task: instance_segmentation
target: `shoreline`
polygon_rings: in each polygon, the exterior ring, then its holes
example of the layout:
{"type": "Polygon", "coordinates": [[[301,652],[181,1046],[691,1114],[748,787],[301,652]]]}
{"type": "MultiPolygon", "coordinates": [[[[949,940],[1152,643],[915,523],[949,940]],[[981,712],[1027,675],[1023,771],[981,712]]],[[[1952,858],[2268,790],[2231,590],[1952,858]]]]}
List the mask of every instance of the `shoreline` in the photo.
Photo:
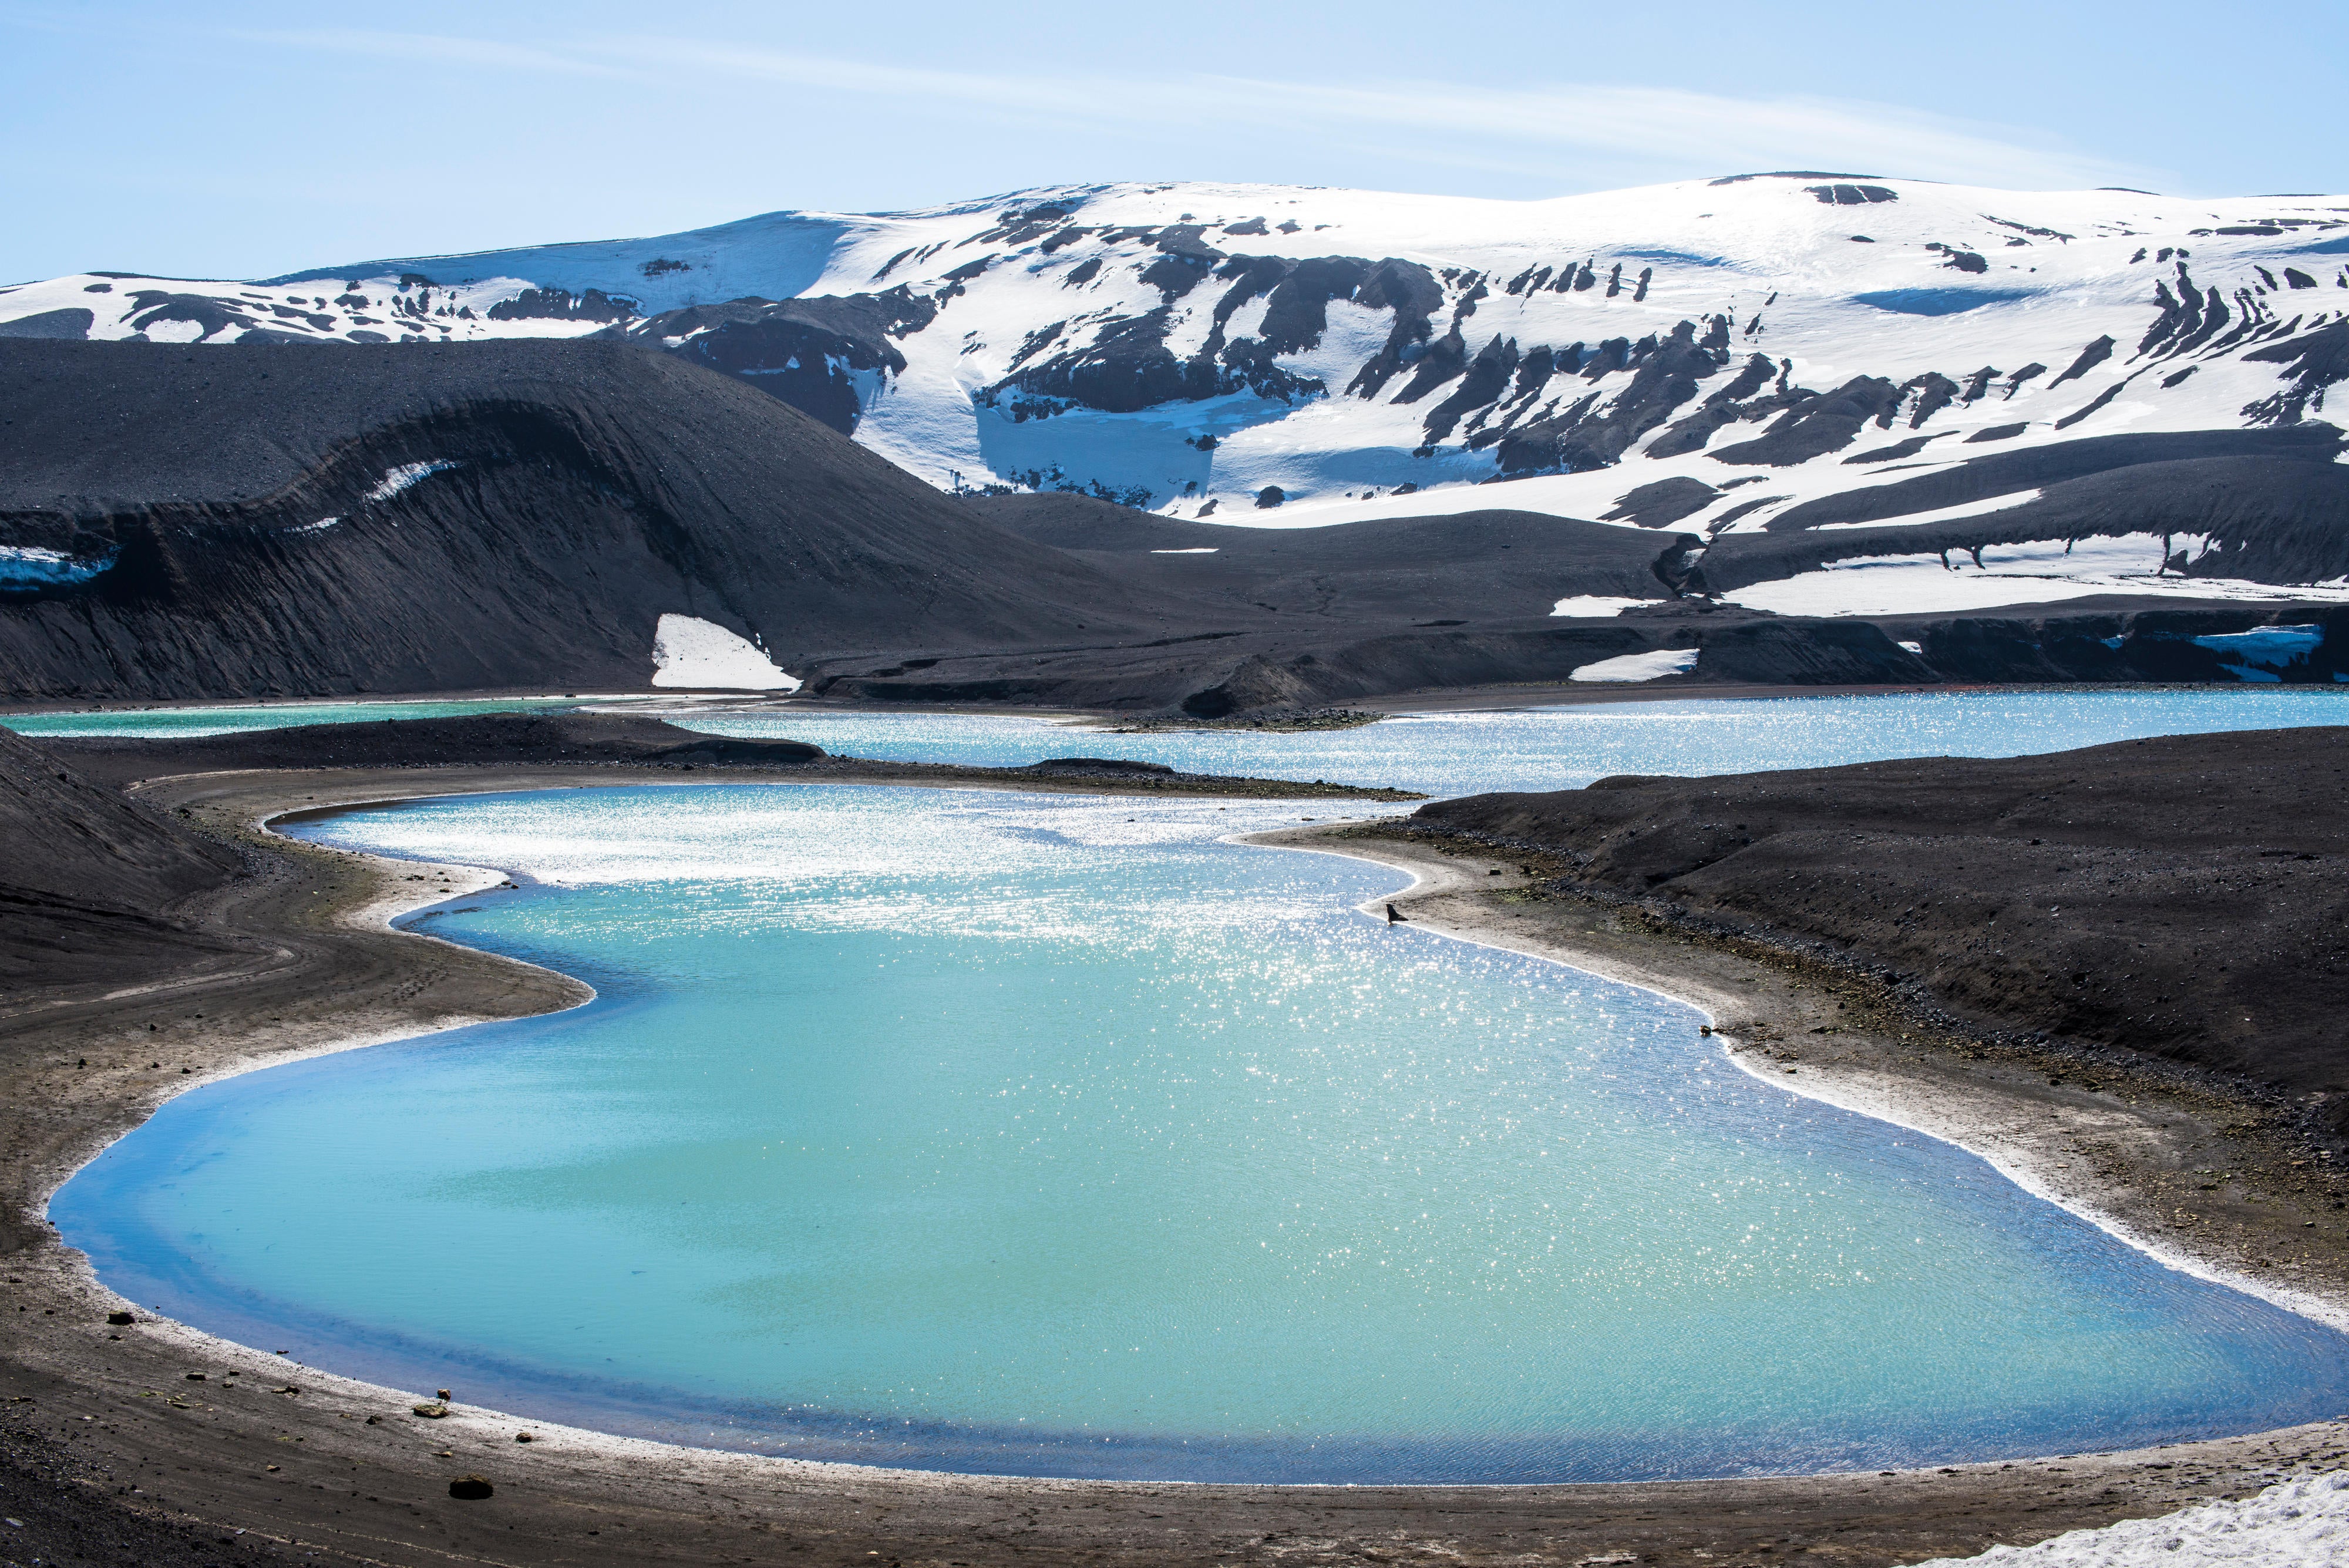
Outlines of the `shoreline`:
{"type": "MultiPolygon", "coordinates": [[[[1800,983],[1773,991],[1764,962],[1732,959],[1702,974],[1636,960],[1628,950],[1638,943],[1662,951],[1652,937],[1609,943],[1595,929],[1577,942],[1527,910],[1516,919],[1491,895],[1518,892],[1527,881],[1485,850],[1449,851],[1388,836],[1338,837],[1371,825],[1341,824],[1273,830],[1243,841],[1366,859],[1412,875],[1415,881],[1392,901],[1423,909],[1409,919],[1451,939],[1546,960],[1663,995],[1703,1013],[1726,1061],[1770,1085],[1951,1145],[1982,1160],[2020,1189],[2089,1223],[2166,1268],[2249,1295],[2335,1330],[2349,1334],[2349,1277],[2313,1284],[2240,1266],[2239,1260],[2165,1241],[2139,1219],[2148,1200],[2133,1188],[2127,1172],[2108,1168],[2072,1178],[2075,1166],[2054,1142],[2093,1121],[2097,1134],[2177,1132],[2178,1120],[2209,1117],[2201,1107],[2140,1110],[2137,1101],[2079,1107],[2081,1096],[2026,1096],[2018,1085],[1944,1060],[1940,1073],[1902,1075],[1884,1064],[1899,1054],[1921,1066],[1922,1029],[1850,1034],[1838,1056],[1805,1055],[1797,1068],[1775,1065],[1796,1057],[1768,1047],[1818,1015],[1795,1003],[1800,983]],[[2058,1121],[2054,1129],[2024,1126],[2033,1117],[2058,1121]],[[1497,867],[1506,880],[1486,877],[1497,867]]],[[[2146,1085],[2147,1096],[2172,1086],[2146,1085]]]]}
{"type": "MultiPolygon", "coordinates": [[[[1862,1475],[1511,1486],[1289,1486],[1030,1480],[826,1464],[695,1449],[533,1423],[463,1407],[443,1422],[417,1419],[406,1395],[302,1367],[300,1396],[259,1393],[288,1363],[173,1323],[102,1327],[117,1300],[53,1233],[7,1257],[16,1333],[0,1355],[10,1436],[57,1424],[58,1451],[107,1480],[86,1489],[88,1503],[153,1514],[166,1501],[150,1491],[102,1499],[124,1476],[162,1475],[171,1510],[349,1560],[435,1562],[495,1548],[498,1562],[646,1561],[688,1539],[770,1552],[792,1538],[825,1562],[959,1561],[996,1539],[1047,1562],[1278,1560],[1303,1533],[1341,1559],[1411,1540],[1465,1560],[1522,1560],[1528,1542],[1696,1565],[1755,1540],[1816,1536],[1854,1564],[1884,1564],[1955,1554],[2257,1490],[2289,1472],[2340,1459],[2349,1425],[2329,1423],[2145,1451],[1862,1475]],[[492,1503],[456,1504],[442,1495],[451,1475],[477,1467],[499,1484],[492,1503]],[[274,1475],[298,1458],[311,1499],[274,1475]],[[367,1490],[330,1491],[327,1475],[367,1475],[367,1490]],[[200,1390],[174,1370],[193,1365],[214,1374],[200,1390]],[[547,1439],[518,1449],[518,1427],[547,1439]]],[[[12,1202],[38,1215],[61,1181],[181,1088],[253,1067],[585,1001],[585,982],[387,925],[391,917],[506,879],[477,868],[427,867],[427,886],[409,885],[421,862],[386,861],[291,841],[261,826],[289,814],[419,796],[685,781],[669,773],[607,766],[197,774],[146,781],[137,792],[277,861],[285,874],[242,885],[222,902],[253,907],[229,923],[274,947],[233,976],[200,976],[174,991],[139,986],[16,1017],[48,1049],[120,1054],[126,1033],[166,1064],[160,1085],[137,1067],[97,1064],[110,1082],[83,1101],[80,1135],[38,1159],[21,1126],[49,1106],[26,1092],[28,1064],[11,1059],[4,1139],[12,1202]],[[159,1046],[138,1025],[160,1002],[213,1012],[198,1040],[159,1046]],[[343,960],[355,949],[373,962],[356,977],[343,960]]],[[[714,769],[688,782],[776,782],[778,774],[714,769]]]]}

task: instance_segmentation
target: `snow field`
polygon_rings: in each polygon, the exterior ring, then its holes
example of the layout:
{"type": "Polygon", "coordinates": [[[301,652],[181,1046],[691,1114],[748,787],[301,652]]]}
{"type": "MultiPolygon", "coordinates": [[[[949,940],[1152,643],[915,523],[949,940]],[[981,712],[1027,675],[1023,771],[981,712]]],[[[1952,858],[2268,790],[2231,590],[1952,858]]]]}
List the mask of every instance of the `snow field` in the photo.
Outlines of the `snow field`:
{"type": "Polygon", "coordinates": [[[2157,1519],[2127,1521],[2099,1529],[2071,1532],[2028,1547],[1996,1546],[1971,1559],[1936,1559],[1912,1568],[2317,1568],[2349,1563],[2349,1471],[2280,1482],[2248,1500],[2200,1503],[2157,1519]]]}
{"type": "Polygon", "coordinates": [[[654,687],[793,691],[802,683],[780,669],[764,652],[738,634],[702,618],[666,613],[659,618],[651,655],[656,670],[650,681],[654,687]]]}

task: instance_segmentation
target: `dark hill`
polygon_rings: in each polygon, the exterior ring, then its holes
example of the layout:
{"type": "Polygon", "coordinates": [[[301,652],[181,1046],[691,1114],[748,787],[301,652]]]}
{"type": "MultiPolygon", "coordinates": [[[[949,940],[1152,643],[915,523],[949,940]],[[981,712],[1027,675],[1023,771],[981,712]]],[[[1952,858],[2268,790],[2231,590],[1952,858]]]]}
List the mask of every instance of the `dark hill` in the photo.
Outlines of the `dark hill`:
{"type": "Polygon", "coordinates": [[[797,741],[738,739],[698,733],[649,717],[588,713],[546,714],[491,713],[462,717],[299,726],[180,739],[108,737],[63,738],[47,742],[51,750],[88,778],[116,785],[160,774],[262,768],[385,767],[416,763],[494,765],[595,763],[657,763],[666,762],[790,764],[823,758],[823,749],[797,741]]]}
{"type": "Polygon", "coordinates": [[[759,638],[787,670],[845,650],[997,648],[1156,635],[1171,628],[1169,613],[1068,556],[1001,530],[798,411],[728,377],[623,343],[505,341],[457,348],[354,347],[326,355],[270,346],[186,349],[156,345],[0,341],[0,410],[10,457],[0,475],[0,545],[59,552],[47,585],[26,582],[26,562],[1,563],[16,586],[0,597],[0,687],[26,701],[100,692],[143,697],[646,684],[658,616],[687,613],[759,638]]]}
{"type": "Polygon", "coordinates": [[[967,503],[982,516],[1033,541],[1070,552],[1104,575],[1143,592],[1226,602],[1238,611],[1272,605],[1286,612],[1341,619],[1411,623],[1451,618],[1489,620],[1547,618],[1557,599],[1580,595],[1668,601],[1667,576],[1678,556],[1703,543],[1694,535],[1651,533],[1532,513],[1501,510],[1362,522],[1330,527],[1272,529],[1171,519],[1079,495],[1033,494],[970,498],[967,503]]]}
{"type": "Polygon", "coordinates": [[[1791,533],[1775,531],[1723,537],[1702,556],[1701,573],[1708,588],[1721,593],[1815,568],[1827,560],[1962,551],[1999,544],[2137,535],[2168,535],[2183,559],[2176,576],[2241,578],[2278,584],[2313,584],[2349,575],[2349,468],[2322,456],[2335,431],[2308,455],[2207,456],[2137,462],[2049,484],[2036,499],[1979,515],[1940,522],[1791,533]]]}
{"type": "Polygon", "coordinates": [[[2349,728],[2314,728],[2142,741],[2005,761],[1933,759],[1700,779],[1614,777],[1572,792],[1482,795],[1426,805],[1413,826],[1556,855],[1568,864],[1568,885],[1668,904],[1672,910],[1806,947],[1823,947],[1919,984],[1949,1011],[2004,1030],[2138,1052],[2253,1080],[2300,1099],[2336,1133],[2349,1128],[2349,728]]]}

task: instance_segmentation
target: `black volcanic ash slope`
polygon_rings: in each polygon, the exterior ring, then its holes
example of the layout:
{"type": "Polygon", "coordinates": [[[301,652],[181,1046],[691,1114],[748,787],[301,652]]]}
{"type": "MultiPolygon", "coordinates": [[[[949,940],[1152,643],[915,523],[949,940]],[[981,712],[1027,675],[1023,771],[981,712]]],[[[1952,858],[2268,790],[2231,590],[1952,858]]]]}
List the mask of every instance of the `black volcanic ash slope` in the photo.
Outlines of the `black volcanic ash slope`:
{"type": "Polygon", "coordinates": [[[1938,758],[1698,779],[1616,776],[1579,791],[1481,795],[1423,806],[1413,826],[1553,854],[1567,862],[1568,883],[1648,899],[1757,934],[1827,950],[1922,986],[1942,1007],[2002,1029],[2143,1053],[2251,1079],[2292,1095],[2335,1132],[2349,1132],[2349,1049],[2340,1022],[2349,1012],[2349,728],[2313,728],[2128,742],[2049,755],[1994,760],[1938,758]]]}
{"type": "Polygon", "coordinates": [[[1455,616],[1484,621],[1547,618],[1557,601],[1572,594],[1666,601],[1672,562],[1703,542],[1695,535],[1648,533],[1552,515],[1499,509],[1307,528],[1274,529],[1173,519],[1081,495],[1047,493],[968,497],[965,503],[979,515],[1037,543],[1069,551],[1107,576],[1167,597],[1194,597],[1247,610],[1275,607],[1279,613],[1410,625],[1455,616]]]}
{"type": "Polygon", "coordinates": [[[196,350],[140,344],[0,342],[0,412],[8,454],[0,473],[0,545],[59,552],[82,579],[0,594],[0,686],[20,701],[97,694],[162,697],[532,686],[643,686],[658,616],[688,613],[760,638],[786,670],[839,650],[992,648],[1154,635],[1169,626],[1165,614],[1062,554],[993,528],[945,496],[786,406],[726,377],[624,344],[505,342],[460,347],[357,347],[325,355],[270,345],[196,350]]]}
{"type": "Polygon", "coordinates": [[[67,986],[145,966],[160,972],[232,950],[171,919],[164,912],[186,898],[225,884],[241,864],[232,852],[86,778],[68,763],[0,728],[0,995],[36,986],[67,986]]]}

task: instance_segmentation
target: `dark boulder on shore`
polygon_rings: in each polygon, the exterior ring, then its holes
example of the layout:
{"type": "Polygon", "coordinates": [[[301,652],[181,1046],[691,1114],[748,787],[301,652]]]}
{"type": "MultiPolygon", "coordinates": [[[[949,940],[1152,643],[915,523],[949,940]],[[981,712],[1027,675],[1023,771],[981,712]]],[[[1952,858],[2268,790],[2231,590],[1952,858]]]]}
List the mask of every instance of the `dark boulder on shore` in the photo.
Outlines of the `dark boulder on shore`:
{"type": "Polygon", "coordinates": [[[1575,792],[1487,794],[1427,805],[1411,825],[1562,862],[1566,885],[1836,959],[1898,984],[1915,983],[1947,1012],[2001,1031],[2140,1054],[2243,1079],[2290,1098],[2332,1133],[2349,1130],[2349,729],[2310,728],[2128,742],[2049,755],[1992,760],[1934,758],[1709,778],[1612,777],[1575,792]]]}

